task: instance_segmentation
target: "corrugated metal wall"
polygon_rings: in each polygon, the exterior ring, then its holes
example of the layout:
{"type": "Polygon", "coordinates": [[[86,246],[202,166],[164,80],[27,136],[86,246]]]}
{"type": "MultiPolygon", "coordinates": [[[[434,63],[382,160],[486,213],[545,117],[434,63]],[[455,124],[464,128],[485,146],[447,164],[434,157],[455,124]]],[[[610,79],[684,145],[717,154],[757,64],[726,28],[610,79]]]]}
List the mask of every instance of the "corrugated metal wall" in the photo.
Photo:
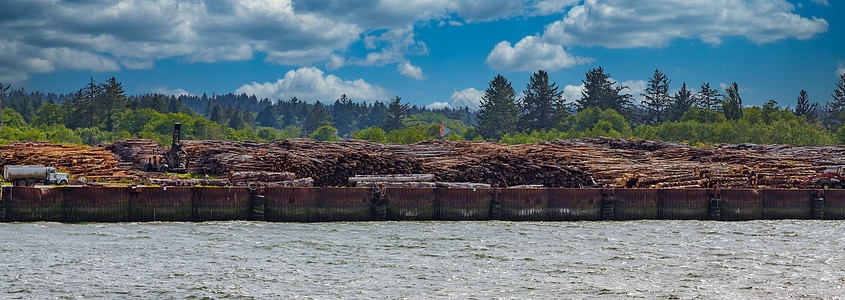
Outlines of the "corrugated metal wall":
{"type": "Polygon", "coordinates": [[[845,190],[752,190],[666,189],[544,189],[388,188],[304,188],[300,187],[259,189],[214,187],[62,187],[45,189],[25,187],[3,187],[0,221],[53,221],[76,222],[254,220],[253,205],[260,210],[262,202],[265,214],[256,217],[267,221],[292,222],[390,220],[488,220],[495,219],[520,221],[601,220],[603,204],[611,204],[613,220],[661,219],[710,219],[713,208],[721,220],[786,219],[807,219],[812,218],[845,219],[845,190]],[[718,206],[711,206],[711,199],[719,199],[718,206]],[[253,201],[257,195],[263,195],[263,200],[253,201]]]}

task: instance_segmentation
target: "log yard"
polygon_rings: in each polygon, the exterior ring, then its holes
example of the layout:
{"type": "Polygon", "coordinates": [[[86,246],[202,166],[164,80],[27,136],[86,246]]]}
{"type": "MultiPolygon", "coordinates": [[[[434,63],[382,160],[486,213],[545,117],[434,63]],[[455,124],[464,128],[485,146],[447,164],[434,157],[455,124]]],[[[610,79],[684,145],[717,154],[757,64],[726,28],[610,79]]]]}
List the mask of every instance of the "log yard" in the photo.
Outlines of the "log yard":
{"type": "Polygon", "coordinates": [[[139,139],[125,139],[92,147],[63,145],[44,142],[14,142],[0,146],[0,165],[48,165],[67,172],[76,181],[84,177],[91,183],[105,183],[150,184],[153,179],[159,184],[188,185],[213,182],[190,181],[199,178],[206,180],[227,180],[234,185],[253,183],[264,186],[284,186],[298,183],[323,187],[349,186],[351,178],[361,175],[432,174],[434,181],[488,184],[495,187],[610,188],[718,188],[725,189],[808,188],[806,180],[828,167],[845,164],[845,146],[721,145],[695,147],[682,144],[642,140],[598,138],[584,138],[512,146],[487,142],[447,141],[427,141],[409,145],[385,144],[359,140],[336,142],[321,142],[308,139],[286,139],[268,143],[220,141],[182,141],[191,178],[182,175],[143,170],[145,159],[163,152],[166,148],[151,140],[139,139]]]}

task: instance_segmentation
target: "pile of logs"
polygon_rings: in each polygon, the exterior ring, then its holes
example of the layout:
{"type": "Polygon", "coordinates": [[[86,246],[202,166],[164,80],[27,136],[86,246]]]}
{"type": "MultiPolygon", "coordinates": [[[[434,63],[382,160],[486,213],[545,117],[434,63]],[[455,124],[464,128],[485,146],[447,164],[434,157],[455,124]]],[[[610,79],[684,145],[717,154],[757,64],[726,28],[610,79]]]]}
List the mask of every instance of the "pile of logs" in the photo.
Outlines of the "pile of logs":
{"type": "Polygon", "coordinates": [[[142,169],[145,161],[144,158],[160,154],[164,151],[157,142],[147,139],[122,139],[114,142],[102,145],[108,150],[112,152],[117,156],[124,167],[128,166],[137,169],[142,169]]]}
{"type": "MultiPolygon", "coordinates": [[[[227,180],[230,185],[287,186],[351,186],[373,184],[349,179],[361,175],[411,174],[429,174],[426,180],[409,181],[419,186],[462,185],[473,183],[501,187],[603,187],[656,188],[796,188],[803,181],[828,166],[845,165],[845,146],[726,145],[693,147],[683,144],[627,139],[585,138],[512,146],[486,142],[448,141],[427,141],[409,145],[387,144],[356,140],[337,142],[320,142],[308,139],[287,139],[268,143],[221,141],[184,141],[183,147],[188,153],[188,171],[194,174],[204,174],[227,180]]],[[[40,142],[16,142],[0,146],[0,164],[43,164],[65,169],[76,177],[85,176],[91,179],[124,180],[140,183],[152,178],[166,180],[161,184],[186,184],[213,185],[208,182],[166,182],[180,178],[158,173],[144,173],[117,167],[129,164],[137,169],[145,156],[159,153],[163,149],[151,140],[129,139],[98,147],[67,146],[40,142]]]]}
{"type": "Polygon", "coordinates": [[[116,180],[127,179],[131,181],[140,179],[127,170],[117,168],[118,162],[112,152],[100,147],[72,146],[42,142],[23,141],[25,142],[14,142],[0,146],[0,166],[9,165],[43,165],[53,167],[68,172],[72,178],[86,177],[89,181],[102,180],[116,180]]]}

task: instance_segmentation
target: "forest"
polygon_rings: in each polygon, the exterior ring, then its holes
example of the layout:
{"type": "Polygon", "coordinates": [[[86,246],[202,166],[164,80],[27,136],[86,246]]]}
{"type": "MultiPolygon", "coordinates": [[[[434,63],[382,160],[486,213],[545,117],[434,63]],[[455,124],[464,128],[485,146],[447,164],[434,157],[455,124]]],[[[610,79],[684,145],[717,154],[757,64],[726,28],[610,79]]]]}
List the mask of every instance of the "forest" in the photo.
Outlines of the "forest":
{"type": "Polygon", "coordinates": [[[780,102],[773,99],[760,106],[743,105],[740,86],[735,82],[720,90],[705,82],[697,88],[690,87],[684,82],[672,89],[670,79],[660,70],[654,70],[642,95],[642,103],[637,103],[627,87],[612,80],[610,74],[600,66],[586,72],[582,81],[584,86],[580,99],[563,99],[561,91],[543,70],[533,73],[520,98],[511,84],[502,74],[490,81],[477,111],[465,107],[434,109],[410,105],[397,96],[386,101],[360,102],[343,95],[334,100],[306,102],[295,97],[285,100],[258,99],[253,95],[242,94],[173,96],[157,94],[127,95],[121,83],[113,77],[99,83],[93,78],[79,90],[66,94],[31,92],[0,82],[0,144],[24,140],[50,141],[55,143],[93,145],[125,138],[147,138],[168,146],[174,122],[182,123],[183,139],[198,140],[269,141],[287,138],[310,138],[323,141],[357,139],[404,144],[433,139],[466,140],[483,140],[511,144],[521,144],[570,138],[599,137],[642,139],[689,143],[693,145],[754,143],[761,144],[822,145],[845,144],[845,74],[841,75],[824,105],[812,101],[804,89],[780,102]]]}

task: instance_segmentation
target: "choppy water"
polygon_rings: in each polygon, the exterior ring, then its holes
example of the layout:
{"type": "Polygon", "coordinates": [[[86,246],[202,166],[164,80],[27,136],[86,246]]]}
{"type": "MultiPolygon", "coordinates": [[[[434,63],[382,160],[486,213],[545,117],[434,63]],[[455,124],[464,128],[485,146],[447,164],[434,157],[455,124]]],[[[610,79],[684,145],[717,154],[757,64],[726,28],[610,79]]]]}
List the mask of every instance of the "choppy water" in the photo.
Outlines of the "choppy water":
{"type": "Polygon", "coordinates": [[[0,224],[0,298],[414,298],[734,298],[828,298],[845,296],[845,221],[782,221],[740,222],[676,221],[598,222],[384,222],[303,224],[252,222],[80,224],[39,223],[0,224]]]}

